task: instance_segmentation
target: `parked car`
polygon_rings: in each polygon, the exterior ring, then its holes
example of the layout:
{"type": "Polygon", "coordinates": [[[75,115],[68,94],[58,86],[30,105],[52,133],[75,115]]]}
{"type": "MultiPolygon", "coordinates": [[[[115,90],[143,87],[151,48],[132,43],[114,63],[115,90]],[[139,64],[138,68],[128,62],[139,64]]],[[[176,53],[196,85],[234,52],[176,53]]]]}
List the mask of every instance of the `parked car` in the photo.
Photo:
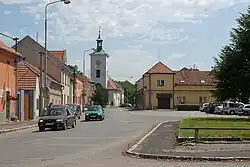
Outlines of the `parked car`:
{"type": "Polygon", "coordinates": [[[248,116],[250,115],[250,104],[244,104],[246,105],[242,105],[240,109],[239,109],[237,114],[239,115],[243,115],[248,116]]]}
{"type": "Polygon", "coordinates": [[[85,114],[85,121],[94,120],[102,120],[100,121],[104,120],[104,110],[101,106],[97,105],[95,106],[90,106],[87,110],[85,114]]]}
{"type": "Polygon", "coordinates": [[[204,103],[200,105],[200,110],[201,112],[205,112],[205,111],[207,108],[209,104],[210,103],[204,103]]]}
{"type": "Polygon", "coordinates": [[[81,117],[82,112],[81,107],[80,105],[76,104],[65,104],[70,107],[72,111],[79,120],[81,117]]]}
{"type": "Polygon", "coordinates": [[[235,102],[227,101],[228,102],[224,102],[223,105],[223,112],[222,110],[223,114],[228,114],[232,115],[236,114],[236,113],[238,109],[241,105],[245,105],[244,104],[239,102],[235,102]]]}
{"type": "Polygon", "coordinates": [[[223,112],[223,104],[219,104],[221,105],[215,106],[214,114],[223,114],[222,110],[223,112]]]}
{"type": "Polygon", "coordinates": [[[209,103],[207,107],[205,109],[206,114],[207,113],[214,114],[215,108],[215,107],[219,105],[218,103],[212,102],[214,103],[209,103]]]}
{"type": "Polygon", "coordinates": [[[51,128],[54,129],[61,128],[65,130],[69,127],[75,128],[76,126],[76,120],[75,116],[68,107],[64,106],[60,106],[62,107],[52,107],[48,109],[45,111],[44,112],[42,116],[38,121],[39,132],[40,131],[44,131],[46,127],[47,128],[51,128]]]}

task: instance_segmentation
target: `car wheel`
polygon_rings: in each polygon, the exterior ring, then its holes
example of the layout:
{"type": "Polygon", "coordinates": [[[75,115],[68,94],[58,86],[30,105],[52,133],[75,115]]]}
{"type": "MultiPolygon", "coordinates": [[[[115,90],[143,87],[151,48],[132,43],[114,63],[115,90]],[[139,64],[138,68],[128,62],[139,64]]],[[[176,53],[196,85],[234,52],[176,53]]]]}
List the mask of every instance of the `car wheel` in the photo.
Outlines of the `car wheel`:
{"type": "Polygon", "coordinates": [[[77,118],[80,119],[80,116],[77,118]]]}
{"type": "Polygon", "coordinates": [[[39,131],[44,131],[46,129],[43,127],[39,127],[39,131]]]}
{"type": "Polygon", "coordinates": [[[232,115],[236,114],[235,113],[235,111],[233,110],[229,113],[232,115]]]}
{"type": "Polygon", "coordinates": [[[75,128],[76,126],[76,122],[75,120],[72,126],[72,128],[75,128]]]}
{"type": "Polygon", "coordinates": [[[64,129],[62,130],[66,130],[68,128],[67,123],[68,122],[64,122],[64,124],[62,128],[64,129]]]}

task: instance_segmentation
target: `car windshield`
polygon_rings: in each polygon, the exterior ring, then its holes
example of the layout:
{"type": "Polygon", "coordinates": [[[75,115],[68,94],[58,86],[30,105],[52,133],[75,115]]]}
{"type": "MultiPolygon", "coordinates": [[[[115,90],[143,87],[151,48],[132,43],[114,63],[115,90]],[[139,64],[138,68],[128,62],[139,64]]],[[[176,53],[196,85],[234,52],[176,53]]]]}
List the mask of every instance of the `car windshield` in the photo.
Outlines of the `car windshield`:
{"type": "Polygon", "coordinates": [[[51,109],[50,109],[44,112],[43,115],[44,116],[58,116],[66,114],[65,113],[64,108],[53,108],[51,109]]]}
{"type": "Polygon", "coordinates": [[[91,106],[93,107],[89,107],[88,110],[89,111],[98,111],[100,109],[96,106],[91,106]]]}

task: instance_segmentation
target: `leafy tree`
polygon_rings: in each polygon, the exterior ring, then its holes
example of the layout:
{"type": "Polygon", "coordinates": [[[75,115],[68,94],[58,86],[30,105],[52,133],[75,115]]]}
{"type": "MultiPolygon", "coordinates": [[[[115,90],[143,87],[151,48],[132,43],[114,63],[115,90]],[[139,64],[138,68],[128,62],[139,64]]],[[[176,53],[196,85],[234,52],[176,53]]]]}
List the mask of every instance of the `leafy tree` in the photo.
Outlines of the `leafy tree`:
{"type": "Polygon", "coordinates": [[[101,84],[97,83],[98,84],[95,84],[96,89],[93,94],[92,99],[95,105],[102,105],[104,107],[107,105],[108,101],[108,94],[107,90],[103,88],[101,84]]]}
{"type": "Polygon", "coordinates": [[[124,98],[125,103],[135,104],[134,103],[134,99],[136,92],[136,86],[128,81],[117,81],[118,84],[121,85],[124,90],[124,92],[125,100],[124,98]]]}
{"type": "Polygon", "coordinates": [[[212,94],[220,101],[226,100],[228,99],[239,100],[245,103],[247,103],[250,96],[250,46],[250,7],[249,7],[246,14],[240,14],[240,17],[236,21],[238,26],[231,31],[230,36],[230,43],[222,48],[218,58],[215,58],[215,65],[213,68],[213,73],[215,81],[215,86],[216,90],[212,94]]]}
{"type": "Polygon", "coordinates": [[[73,73],[75,67],[76,73],[78,75],[83,75],[83,72],[80,71],[77,65],[73,66],[74,65],[68,65],[68,66],[72,71],[73,73]]]}

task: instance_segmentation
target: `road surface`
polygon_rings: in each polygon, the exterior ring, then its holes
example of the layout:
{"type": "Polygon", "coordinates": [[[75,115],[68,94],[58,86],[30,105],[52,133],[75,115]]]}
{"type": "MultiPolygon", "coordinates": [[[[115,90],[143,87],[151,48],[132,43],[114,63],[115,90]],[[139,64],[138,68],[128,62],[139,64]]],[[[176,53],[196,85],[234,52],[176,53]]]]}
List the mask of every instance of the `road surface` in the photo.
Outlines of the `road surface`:
{"type": "Polygon", "coordinates": [[[211,167],[215,166],[236,167],[250,166],[246,163],[203,163],[171,162],[131,158],[122,155],[122,152],[128,147],[128,143],[132,143],[136,139],[143,136],[147,132],[155,125],[162,121],[169,120],[177,120],[183,117],[192,116],[197,116],[203,114],[198,112],[147,112],[133,111],[135,112],[122,111],[123,109],[118,108],[116,109],[106,109],[106,119],[102,122],[78,122],[76,129],[69,129],[66,131],[52,131],[38,132],[37,129],[32,129],[0,135],[0,167],[81,167],[83,166],[92,167],[161,167],[165,166],[172,167],[211,167]]]}

